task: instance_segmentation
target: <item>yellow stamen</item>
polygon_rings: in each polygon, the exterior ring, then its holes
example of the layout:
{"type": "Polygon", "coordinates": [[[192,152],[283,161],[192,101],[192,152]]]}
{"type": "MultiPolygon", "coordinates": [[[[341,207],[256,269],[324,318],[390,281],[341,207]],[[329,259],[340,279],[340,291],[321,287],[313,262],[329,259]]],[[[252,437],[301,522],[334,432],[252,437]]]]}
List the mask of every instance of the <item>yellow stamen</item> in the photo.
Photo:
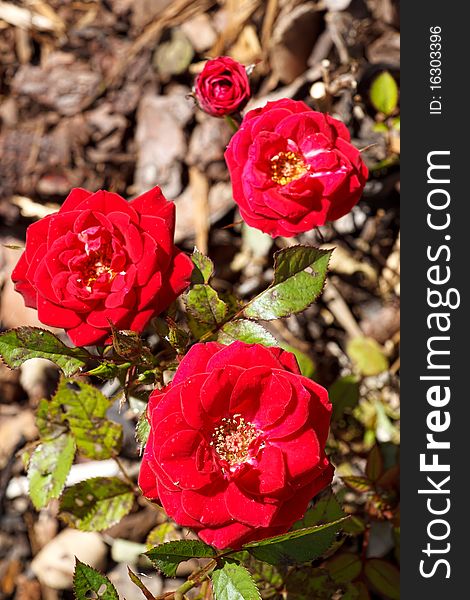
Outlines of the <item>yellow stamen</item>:
{"type": "Polygon", "coordinates": [[[250,457],[250,445],[257,439],[261,433],[254,424],[248,422],[240,415],[235,415],[231,418],[222,418],[222,424],[216,427],[212,435],[212,439],[211,444],[221,459],[224,460],[232,466],[237,466],[247,461],[250,457]]]}
{"type": "Polygon", "coordinates": [[[291,151],[281,152],[271,158],[271,178],[276,184],[285,185],[303,176],[309,169],[301,156],[291,151]]]}

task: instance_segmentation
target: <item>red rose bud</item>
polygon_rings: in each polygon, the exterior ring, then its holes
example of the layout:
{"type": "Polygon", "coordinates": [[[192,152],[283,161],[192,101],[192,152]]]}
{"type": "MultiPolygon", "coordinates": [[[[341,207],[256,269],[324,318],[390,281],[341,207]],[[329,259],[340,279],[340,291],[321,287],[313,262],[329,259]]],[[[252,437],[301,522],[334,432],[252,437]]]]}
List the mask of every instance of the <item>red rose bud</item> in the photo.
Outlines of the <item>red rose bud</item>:
{"type": "Polygon", "coordinates": [[[128,203],[117,194],[104,191],[92,193],[82,189],[73,189],[59,211],[29,226],[27,230],[25,250],[12,274],[16,290],[23,295],[26,306],[37,308],[39,320],[46,325],[64,328],[75,345],[80,346],[103,343],[110,334],[109,320],[118,328],[141,332],[151,317],[161,312],[188,286],[192,267],[192,261],[173,245],[175,205],[165,199],[159,188],[155,188],[128,203]]]}
{"type": "Polygon", "coordinates": [[[198,103],[202,110],[215,117],[222,117],[238,111],[242,109],[250,97],[250,86],[245,66],[229,57],[219,57],[208,61],[196,79],[194,92],[198,103]]]}
{"type": "Polygon", "coordinates": [[[350,135],[344,124],[328,115],[314,111],[303,102],[283,99],[246,113],[239,130],[231,139],[225,154],[232,182],[234,200],[239,206],[241,215],[247,224],[275,237],[280,236],[291,237],[339,218],[348,213],[360,198],[369,172],[358,151],[350,142],[350,135]]]}
{"type": "Polygon", "coordinates": [[[171,384],[152,393],[147,410],[150,431],[139,476],[139,484],[146,497],[159,500],[169,516],[182,526],[190,527],[207,543],[219,548],[238,548],[243,543],[287,532],[294,522],[303,516],[310,500],[332,481],[333,469],[324,452],[330,421],[331,407],[326,389],[301,375],[294,355],[278,348],[267,348],[258,344],[247,344],[237,341],[228,346],[213,342],[194,345],[181,362],[171,384]]]}

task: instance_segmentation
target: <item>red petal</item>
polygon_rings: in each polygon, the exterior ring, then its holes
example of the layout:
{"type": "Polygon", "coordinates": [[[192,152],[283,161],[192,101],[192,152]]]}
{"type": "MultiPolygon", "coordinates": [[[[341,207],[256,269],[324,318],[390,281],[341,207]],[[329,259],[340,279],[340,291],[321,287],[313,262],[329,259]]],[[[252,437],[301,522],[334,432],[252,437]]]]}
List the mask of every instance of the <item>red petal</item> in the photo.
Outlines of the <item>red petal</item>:
{"type": "Polygon", "coordinates": [[[241,374],[233,389],[230,399],[230,414],[240,413],[247,421],[255,423],[259,428],[263,430],[278,421],[284,414],[291,399],[292,389],[285,379],[277,375],[271,369],[261,366],[248,369],[241,374]]]}
{"type": "Polygon", "coordinates": [[[162,211],[171,222],[171,214],[173,214],[173,223],[174,221],[174,214],[175,208],[174,204],[165,198],[160,188],[157,186],[137,197],[130,202],[130,204],[133,208],[136,211],[141,215],[161,216],[162,211]]]}
{"type": "Polygon", "coordinates": [[[220,549],[230,548],[237,549],[243,544],[250,533],[255,530],[251,527],[238,523],[230,523],[232,524],[215,529],[203,529],[198,532],[198,536],[206,543],[220,549]]]}
{"type": "Polygon", "coordinates": [[[226,507],[225,498],[225,492],[228,485],[224,482],[218,482],[213,485],[196,492],[188,490],[184,490],[182,494],[182,506],[186,513],[203,525],[211,527],[220,526],[230,522],[231,517],[226,507]]]}
{"type": "Polygon", "coordinates": [[[310,417],[321,447],[324,448],[328,435],[332,410],[332,405],[329,399],[327,390],[315,382],[302,376],[301,380],[304,387],[309,390],[311,394],[310,407],[310,417]]]}
{"type": "Polygon", "coordinates": [[[72,212],[62,213],[60,212],[50,217],[47,238],[49,249],[60,238],[70,231],[73,231],[73,226],[77,219],[82,213],[79,211],[74,211],[72,212]]]}
{"type": "MultiPolygon", "coordinates": [[[[143,233],[142,240],[143,238],[143,251],[141,260],[136,264],[137,270],[137,282],[139,286],[143,286],[148,283],[152,276],[162,270],[159,264],[160,252],[154,239],[147,233],[143,233]]],[[[169,264],[166,261],[164,264],[165,270],[169,264]]]]}
{"type": "Polygon", "coordinates": [[[88,197],[93,193],[81,188],[73,188],[63,203],[59,211],[60,213],[64,213],[69,211],[74,210],[88,197]]]}
{"type": "Polygon", "coordinates": [[[200,524],[186,513],[182,507],[181,500],[182,492],[174,492],[167,489],[163,486],[159,480],[157,480],[158,492],[158,497],[168,516],[181,526],[190,527],[196,530],[200,527],[200,524]]]}
{"type": "Polygon", "coordinates": [[[297,374],[301,374],[298,364],[296,356],[291,352],[275,347],[270,348],[271,352],[275,355],[284,368],[293,373],[297,374]]]}
{"type": "Polygon", "coordinates": [[[179,365],[173,380],[174,385],[179,383],[194,374],[201,373],[208,373],[207,364],[211,357],[225,347],[221,344],[216,342],[209,342],[207,343],[198,343],[192,346],[179,365]]]}
{"type": "Polygon", "coordinates": [[[141,228],[153,238],[157,242],[160,251],[163,251],[169,259],[173,253],[174,248],[173,241],[173,233],[169,227],[168,223],[163,219],[156,216],[146,215],[141,217],[140,222],[141,228]]]}
{"type": "Polygon", "coordinates": [[[121,232],[124,238],[124,242],[126,250],[131,260],[135,263],[139,261],[142,257],[143,249],[143,245],[142,234],[134,225],[130,225],[121,232]]]}
{"type": "Polygon", "coordinates": [[[228,365],[241,366],[239,367],[250,368],[254,366],[265,366],[279,369],[281,365],[273,353],[267,348],[259,344],[247,344],[238,340],[227,346],[226,346],[212,358],[208,363],[208,370],[212,370],[216,368],[222,368],[228,365]]]}
{"type": "Polygon", "coordinates": [[[266,503],[252,496],[247,495],[243,491],[239,489],[235,482],[231,482],[226,493],[226,503],[228,511],[235,520],[248,525],[259,527],[266,527],[270,525],[277,510],[277,505],[266,503]]]}
{"type": "Polygon", "coordinates": [[[27,256],[26,258],[28,263],[28,270],[26,274],[26,279],[32,283],[34,282],[35,273],[38,265],[43,259],[44,261],[44,256],[46,252],[46,243],[41,243],[43,244],[38,245],[34,254],[32,254],[31,259],[27,256]]]}
{"type": "Polygon", "coordinates": [[[182,252],[176,249],[175,255],[167,273],[164,275],[165,283],[157,299],[156,313],[164,311],[189,285],[191,274],[195,265],[188,256],[182,252]]]}
{"type": "Polygon", "coordinates": [[[158,492],[156,475],[155,474],[151,467],[151,464],[144,456],[141,464],[138,481],[138,484],[141,489],[144,496],[148,498],[153,500],[158,498],[158,492]]]}
{"type": "Polygon", "coordinates": [[[257,458],[257,463],[249,470],[237,480],[237,484],[245,490],[248,494],[261,495],[270,495],[280,491],[284,488],[286,481],[286,472],[284,458],[282,451],[275,446],[267,444],[261,451],[257,458]]]}
{"type": "Polygon", "coordinates": [[[97,344],[102,344],[109,335],[109,331],[93,327],[85,322],[81,322],[78,326],[68,330],[67,333],[74,345],[79,346],[85,346],[97,344]]]}
{"type": "Polygon", "coordinates": [[[273,526],[283,525],[288,529],[294,522],[303,517],[307,509],[310,500],[327,486],[330,484],[334,473],[334,469],[330,463],[328,466],[322,470],[319,476],[309,484],[296,491],[292,498],[282,504],[273,522],[273,526]]]}
{"type": "Polygon", "coordinates": [[[82,321],[80,317],[72,311],[59,306],[50,302],[41,296],[38,296],[38,317],[41,322],[47,325],[66,329],[70,329],[78,326],[82,321]]]}
{"type": "Polygon", "coordinates": [[[160,272],[156,272],[140,290],[140,296],[137,307],[139,311],[146,308],[152,308],[155,313],[157,313],[157,307],[160,301],[160,297],[163,292],[164,288],[162,285],[162,275],[160,272]]]}
{"type": "Polygon", "coordinates": [[[23,296],[25,306],[32,308],[37,308],[37,292],[28,282],[24,281],[15,283],[14,289],[23,296]]]}
{"type": "Polygon", "coordinates": [[[148,412],[152,428],[156,428],[159,422],[166,418],[169,415],[176,413],[181,413],[181,399],[180,394],[181,390],[181,386],[176,386],[172,383],[162,390],[154,390],[150,397],[148,407],[148,412]]]}
{"type": "Polygon", "coordinates": [[[143,331],[150,319],[154,316],[155,312],[153,309],[148,309],[141,311],[136,315],[132,319],[130,324],[127,328],[131,330],[135,331],[139,333],[143,331]]]}
{"type": "Polygon", "coordinates": [[[241,368],[230,365],[222,369],[216,368],[207,376],[200,393],[201,403],[204,409],[214,420],[224,416],[228,416],[230,399],[232,391],[236,385],[238,380],[243,373],[241,368]]]}
{"type": "Polygon", "coordinates": [[[119,307],[112,309],[108,309],[104,307],[102,309],[94,310],[87,316],[87,321],[92,327],[101,328],[109,328],[109,320],[118,327],[122,327],[120,322],[129,314],[129,309],[124,307],[119,307]]]}
{"type": "Polygon", "coordinates": [[[198,374],[192,376],[181,383],[179,387],[181,391],[181,407],[185,421],[191,427],[195,429],[202,429],[208,420],[207,415],[201,405],[201,401],[200,399],[202,387],[207,378],[207,374],[198,374]]]}
{"type": "Polygon", "coordinates": [[[181,413],[174,413],[169,415],[160,421],[153,420],[152,427],[153,434],[152,439],[153,440],[149,450],[154,452],[156,457],[159,455],[161,446],[171,437],[178,432],[185,430],[187,431],[187,424],[181,413]]]}
{"type": "Polygon", "coordinates": [[[272,442],[282,453],[286,462],[288,475],[290,479],[294,479],[303,475],[317,467],[320,462],[320,456],[323,452],[319,445],[318,439],[315,433],[312,429],[307,429],[299,435],[290,439],[285,439],[272,442]]]}
{"type": "Polygon", "coordinates": [[[206,442],[198,431],[185,430],[178,432],[164,442],[160,449],[159,456],[159,462],[162,468],[167,474],[174,484],[184,489],[197,489],[209,484],[212,478],[210,472],[204,472],[199,469],[198,458],[198,451],[200,446],[206,446],[206,442]]]}
{"type": "Polygon", "coordinates": [[[27,261],[25,252],[22,253],[15,267],[12,272],[11,277],[14,283],[15,282],[26,279],[26,276],[29,265],[27,261]]]}
{"type": "Polygon", "coordinates": [[[46,243],[48,230],[51,216],[47,216],[40,220],[28,226],[26,233],[26,241],[25,252],[27,257],[27,261],[30,265],[39,247],[46,243]]]}
{"type": "Polygon", "coordinates": [[[137,214],[130,204],[119,195],[118,194],[101,190],[92,194],[82,201],[79,207],[82,211],[89,209],[94,212],[101,212],[105,215],[109,213],[122,212],[129,215],[132,221],[138,222],[138,218],[137,214]]]}
{"type": "Polygon", "coordinates": [[[304,378],[286,371],[278,372],[280,377],[286,382],[290,383],[292,392],[291,399],[282,419],[280,419],[270,428],[266,430],[271,440],[286,437],[297,431],[307,423],[309,418],[309,408],[311,396],[310,392],[303,387],[302,382],[304,378]]]}

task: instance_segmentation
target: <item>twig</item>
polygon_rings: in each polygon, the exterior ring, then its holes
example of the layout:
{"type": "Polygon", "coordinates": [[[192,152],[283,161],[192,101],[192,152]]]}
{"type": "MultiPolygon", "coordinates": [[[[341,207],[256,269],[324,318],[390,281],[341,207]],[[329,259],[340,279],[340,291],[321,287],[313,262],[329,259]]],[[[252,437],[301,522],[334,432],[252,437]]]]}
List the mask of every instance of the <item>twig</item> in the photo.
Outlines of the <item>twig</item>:
{"type": "Polygon", "coordinates": [[[325,288],[323,295],[323,299],[326,303],[330,311],[339,323],[345,330],[349,337],[354,338],[364,336],[351,311],[338,290],[330,280],[325,288]]]}
{"type": "Polygon", "coordinates": [[[191,166],[189,172],[189,182],[191,193],[195,203],[194,220],[196,235],[196,245],[203,254],[207,254],[208,248],[208,242],[210,215],[210,210],[208,197],[209,191],[209,183],[207,178],[196,166],[191,166]]]}
{"type": "Polygon", "coordinates": [[[139,496],[141,495],[141,491],[127,472],[127,471],[120,459],[117,455],[113,455],[113,457],[112,457],[116,463],[120,471],[124,478],[129,484],[133,489],[134,493],[138,494],[139,496]]]}

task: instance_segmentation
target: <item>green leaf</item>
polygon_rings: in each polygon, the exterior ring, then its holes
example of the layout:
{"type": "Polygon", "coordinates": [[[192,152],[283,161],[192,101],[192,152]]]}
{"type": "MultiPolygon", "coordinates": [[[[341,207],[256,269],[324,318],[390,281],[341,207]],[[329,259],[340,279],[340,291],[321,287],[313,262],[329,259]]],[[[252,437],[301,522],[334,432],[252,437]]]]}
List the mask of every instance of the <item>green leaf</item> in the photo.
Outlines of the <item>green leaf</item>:
{"type": "Polygon", "coordinates": [[[79,348],[71,348],[67,346],[49,331],[39,328],[22,326],[0,334],[0,355],[5,363],[11,368],[18,368],[27,360],[33,358],[42,358],[50,360],[58,366],[66,376],[70,376],[84,367],[85,361],[91,357],[86,351],[79,348]]]}
{"type": "Polygon", "coordinates": [[[169,79],[171,75],[180,75],[186,71],[194,56],[194,50],[191,43],[181,29],[175,27],[172,31],[170,40],[158,44],[153,57],[153,64],[162,78],[165,80],[169,79]]]}
{"type": "Polygon", "coordinates": [[[374,124],[373,128],[372,128],[374,132],[383,133],[388,133],[389,130],[387,125],[386,124],[382,122],[379,122],[374,124]]]}
{"type": "MultiPolygon", "coordinates": [[[[244,552],[250,562],[247,566],[252,574],[253,579],[260,587],[266,584],[272,587],[278,588],[283,585],[283,577],[277,568],[267,563],[255,559],[246,552],[244,552]]],[[[237,553],[229,555],[232,560],[237,553]]],[[[237,561],[242,563],[247,561],[241,560],[237,561]]],[[[236,557],[235,560],[239,560],[236,557]]]]}
{"type": "Polygon", "coordinates": [[[377,76],[373,81],[370,90],[370,98],[373,105],[376,110],[388,116],[395,110],[398,100],[398,87],[396,81],[388,71],[384,71],[377,76]]]}
{"type": "Polygon", "coordinates": [[[214,596],[215,600],[261,600],[260,592],[250,574],[246,568],[238,564],[226,561],[222,567],[215,570],[211,574],[214,596]]]}
{"type": "Polygon", "coordinates": [[[130,362],[119,364],[109,361],[105,361],[100,363],[97,367],[88,371],[85,375],[91,376],[95,376],[100,378],[104,380],[112,379],[117,376],[120,379],[124,378],[131,364],[130,362]]]}
{"type": "Polygon", "coordinates": [[[323,569],[317,568],[312,569],[313,568],[294,569],[288,575],[285,582],[287,594],[287,600],[330,600],[336,593],[339,585],[332,581],[327,571],[323,569]]]}
{"type": "Polygon", "coordinates": [[[118,330],[110,321],[110,325],[112,333],[112,341],[115,352],[120,356],[128,361],[135,362],[147,365],[155,365],[155,358],[148,347],[144,343],[139,334],[131,330],[118,330]]]}
{"type": "Polygon", "coordinates": [[[69,472],[73,462],[76,448],[74,439],[71,435],[64,433],[51,440],[43,441],[35,450],[30,459],[28,469],[29,492],[32,502],[37,510],[46,506],[52,498],[58,498],[63,490],[69,472]]]}
{"type": "Polygon", "coordinates": [[[350,488],[357,492],[362,493],[373,491],[374,487],[371,481],[367,477],[359,476],[343,476],[342,479],[345,484],[350,488]]]}
{"type": "Polygon", "coordinates": [[[207,284],[214,273],[214,266],[212,260],[207,256],[202,253],[195,247],[191,257],[195,267],[192,272],[191,279],[191,283],[196,284],[207,284]]]}
{"type": "Polygon", "coordinates": [[[310,246],[294,246],[279,251],[275,254],[274,267],[274,279],[270,287],[256,296],[244,310],[245,316],[256,319],[269,320],[287,316],[304,310],[315,301],[322,291],[332,250],[323,250],[310,246]]]}
{"type": "Polygon", "coordinates": [[[341,595],[341,600],[360,600],[360,592],[354,583],[349,583],[345,585],[345,590],[342,596],[341,595]]]}
{"type": "Polygon", "coordinates": [[[118,594],[114,586],[109,579],[91,567],[81,562],[77,557],[73,580],[73,588],[76,600],[86,600],[90,598],[96,598],[100,600],[119,600],[118,594]]]}
{"type": "Polygon", "coordinates": [[[357,598],[354,600],[371,600],[369,592],[365,584],[361,581],[357,581],[350,585],[354,588],[357,593],[357,598]]]}
{"type": "Polygon", "coordinates": [[[349,341],[346,350],[354,365],[361,375],[366,376],[371,376],[376,375],[388,369],[388,361],[378,343],[373,338],[363,337],[357,337],[349,341]]]}
{"type": "Polygon", "coordinates": [[[347,583],[352,581],[357,577],[358,577],[362,570],[362,563],[360,559],[356,554],[345,552],[343,553],[338,553],[328,560],[325,566],[329,573],[331,578],[337,583],[347,583]]]}
{"type": "Polygon", "coordinates": [[[131,570],[129,566],[128,567],[128,573],[129,577],[134,584],[140,589],[147,600],[156,600],[155,596],[148,589],[138,576],[131,570]]]}
{"type": "Polygon", "coordinates": [[[344,528],[344,532],[352,536],[357,536],[363,533],[366,529],[366,525],[363,518],[359,517],[356,515],[349,515],[349,520],[345,523],[344,528]]]}
{"type": "Polygon", "coordinates": [[[190,340],[190,336],[189,332],[179,327],[172,320],[169,325],[168,341],[178,354],[185,354],[188,345],[190,340]]]}
{"type": "Polygon", "coordinates": [[[105,415],[112,402],[94,387],[81,381],[64,379],[60,382],[56,393],[50,402],[41,402],[38,412],[38,426],[42,436],[49,435],[58,427],[66,428],[74,437],[79,451],[88,458],[101,459],[108,458],[119,451],[122,437],[122,429],[121,425],[108,420],[105,415]]]}
{"type": "Polygon", "coordinates": [[[216,550],[210,546],[199,540],[180,540],[176,541],[172,541],[159,545],[145,553],[146,555],[165,576],[174,577],[179,564],[192,558],[210,558],[217,555],[216,550]]]}
{"type": "Polygon", "coordinates": [[[150,432],[150,424],[147,417],[146,410],[144,410],[139,417],[136,425],[135,434],[135,438],[142,450],[147,442],[148,437],[150,432]]]}
{"type": "Polygon", "coordinates": [[[400,600],[400,576],[399,571],[393,564],[381,559],[373,558],[366,561],[364,569],[365,576],[373,589],[378,593],[383,595],[391,600],[400,600]]]}
{"type": "Polygon", "coordinates": [[[400,131],[400,118],[399,116],[394,118],[391,121],[392,126],[396,131],[400,131]]]}
{"type": "Polygon", "coordinates": [[[148,534],[146,539],[146,543],[149,548],[166,542],[178,540],[179,536],[178,532],[174,523],[170,521],[165,522],[160,524],[153,528],[148,534]]]}
{"type": "Polygon", "coordinates": [[[132,489],[127,483],[116,477],[95,477],[81,482],[66,489],[61,499],[60,506],[60,516],[65,523],[83,531],[100,531],[106,529],[119,522],[133,508],[134,494],[132,489]]]}
{"type": "Polygon", "coordinates": [[[219,297],[216,291],[207,284],[195,284],[186,295],[184,299],[188,315],[188,324],[194,336],[198,338],[207,333],[216,329],[223,323],[227,314],[227,306],[219,297]]]}
{"type": "Polygon", "coordinates": [[[256,558],[275,565],[282,564],[302,563],[314,560],[323,554],[331,545],[335,538],[336,534],[340,529],[345,518],[327,524],[298,530],[289,533],[255,542],[245,544],[242,548],[246,550],[256,558]]]}
{"type": "Polygon", "coordinates": [[[315,373],[316,368],[315,364],[309,355],[297,348],[288,344],[281,344],[282,348],[294,354],[296,358],[301,372],[304,377],[312,378],[315,373]]]}
{"type": "Polygon", "coordinates": [[[333,407],[333,412],[332,419],[336,420],[342,417],[346,409],[352,409],[357,405],[359,398],[359,379],[354,375],[347,375],[340,378],[333,383],[329,389],[329,397],[333,407]]]}
{"type": "Polygon", "coordinates": [[[218,335],[218,341],[224,344],[229,344],[236,340],[239,340],[250,344],[255,343],[263,344],[265,346],[271,347],[280,345],[271,333],[258,323],[244,319],[239,319],[228,323],[223,326],[218,335]]]}
{"type": "MultiPolygon", "coordinates": [[[[333,492],[330,489],[329,492],[324,493],[311,509],[309,509],[302,520],[297,522],[294,526],[295,529],[306,528],[321,524],[327,524],[342,518],[346,515],[345,514],[337,498],[333,492]]],[[[345,521],[344,525],[346,526],[349,521],[345,521]]]]}
{"type": "Polygon", "coordinates": [[[370,451],[367,459],[366,468],[366,475],[370,480],[374,482],[378,480],[381,476],[384,470],[384,463],[381,451],[378,445],[376,443],[370,451]]]}

